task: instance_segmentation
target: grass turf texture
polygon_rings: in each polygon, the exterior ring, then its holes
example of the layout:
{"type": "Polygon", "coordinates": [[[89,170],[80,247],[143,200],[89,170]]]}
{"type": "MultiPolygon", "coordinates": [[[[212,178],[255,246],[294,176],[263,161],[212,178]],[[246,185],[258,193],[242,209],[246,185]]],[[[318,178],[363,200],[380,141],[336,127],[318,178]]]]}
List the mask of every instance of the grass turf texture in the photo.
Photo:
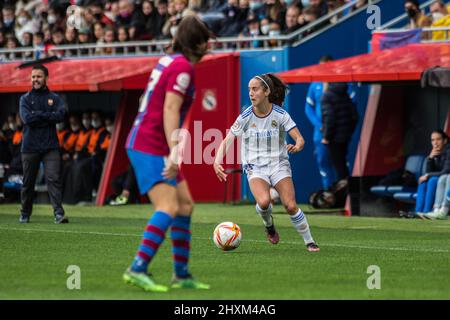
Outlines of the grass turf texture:
{"type": "MultiPolygon", "coordinates": [[[[301,239],[280,206],[275,206],[275,220],[281,239],[279,245],[271,245],[266,239],[260,218],[256,214],[253,205],[235,206],[216,204],[197,204],[194,212],[191,263],[191,272],[201,280],[213,286],[209,291],[172,290],[167,293],[148,293],[123,283],[122,275],[136,252],[146,222],[151,212],[150,205],[134,205],[119,207],[87,207],[65,206],[71,223],[64,225],[54,225],[50,206],[36,204],[30,224],[18,224],[18,205],[0,205],[0,299],[379,299],[450,299],[450,221],[432,221],[331,216],[309,214],[308,218],[314,236],[321,248],[321,253],[308,253],[301,239]],[[223,252],[214,246],[211,238],[214,227],[222,221],[233,221],[241,227],[243,234],[241,246],[233,252],[223,252]],[[67,290],[66,283],[69,276],[65,270],[70,264],[81,267],[81,290],[67,290]],[[369,290],[366,285],[369,275],[366,271],[371,264],[381,268],[381,290],[369,290]]],[[[167,237],[151,266],[151,271],[159,283],[169,285],[172,273],[171,245],[167,237]]]]}

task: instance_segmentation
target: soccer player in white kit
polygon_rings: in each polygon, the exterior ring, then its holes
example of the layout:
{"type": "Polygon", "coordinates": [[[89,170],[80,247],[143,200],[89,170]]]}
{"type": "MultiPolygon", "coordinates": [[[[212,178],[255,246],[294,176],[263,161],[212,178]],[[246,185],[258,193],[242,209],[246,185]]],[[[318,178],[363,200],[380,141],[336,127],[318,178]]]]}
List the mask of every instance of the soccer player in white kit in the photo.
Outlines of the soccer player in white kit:
{"type": "Polygon", "coordinates": [[[296,153],[302,150],[305,142],[295,123],[287,112],[280,107],[283,104],[287,88],[281,80],[272,74],[264,74],[253,77],[249,83],[249,95],[252,105],[241,113],[232,126],[230,131],[220,146],[214,162],[214,169],[219,181],[226,181],[227,174],[221,164],[224,156],[236,137],[240,136],[242,140],[241,147],[241,157],[244,171],[247,176],[251,191],[257,201],[256,210],[263,220],[265,226],[268,239],[272,244],[277,244],[279,240],[279,235],[275,228],[272,213],[272,205],[270,199],[270,186],[274,187],[280,195],[280,199],[290,217],[292,223],[303,238],[308,251],[313,252],[321,251],[312,237],[306,216],[296,204],[295,193],[290,164],[288,158],[288,153],[296,153]],[[287,145],[285,140],[288,133],[296,143],[287,145]]]}

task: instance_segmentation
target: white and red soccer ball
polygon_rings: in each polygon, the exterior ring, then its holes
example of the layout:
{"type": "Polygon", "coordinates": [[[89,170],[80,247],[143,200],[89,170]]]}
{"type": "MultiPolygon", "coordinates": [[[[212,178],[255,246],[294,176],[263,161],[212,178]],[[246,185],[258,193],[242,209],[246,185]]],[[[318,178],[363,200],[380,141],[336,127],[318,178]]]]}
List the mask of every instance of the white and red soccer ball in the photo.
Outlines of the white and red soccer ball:
{"type": "Polygon", "coordinates": [[[242,235],[240,227],[236,224],[232,222],[223,222],[217,225],[213,233],[213,240],[216,246],[224,251],[228,251],[236,249],[241,244],[242,235]]]}

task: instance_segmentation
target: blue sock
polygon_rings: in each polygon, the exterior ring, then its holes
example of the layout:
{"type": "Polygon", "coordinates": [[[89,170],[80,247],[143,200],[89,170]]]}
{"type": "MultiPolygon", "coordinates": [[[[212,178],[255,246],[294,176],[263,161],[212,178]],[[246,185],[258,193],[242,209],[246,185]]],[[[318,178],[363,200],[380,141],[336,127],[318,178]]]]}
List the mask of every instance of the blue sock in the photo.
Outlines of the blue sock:
{"type": "Polygon", "coordinates": [[[165,234],[168,228],[171,224],[173,220],[171,216],[164,212],[160,211],[156,211],[149,220],[144,233],[142,241],[136,256],[132,264],[131,269],[136,272],[146,272],[150,262],[157,252],[159,248],[165,237],[165,234]]]}
{"type": "Polygon", "coordinates": [[[188,266],[189,257],[190,251],[190,245],[191,235],[190,226],[191,218],[187,216],[176,216],[173,222],[171,229],[171,235],[173,250],[174,269],[176,276],[181,278],[185,277],[189,275],[188,266]]]}

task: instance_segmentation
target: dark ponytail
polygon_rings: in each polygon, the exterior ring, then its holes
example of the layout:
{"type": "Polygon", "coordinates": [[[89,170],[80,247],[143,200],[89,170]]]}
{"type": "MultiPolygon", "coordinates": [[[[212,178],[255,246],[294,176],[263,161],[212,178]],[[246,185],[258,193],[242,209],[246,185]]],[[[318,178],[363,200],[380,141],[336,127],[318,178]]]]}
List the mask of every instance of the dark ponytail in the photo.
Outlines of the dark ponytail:
{"type": "Polygon", "coordinates": [[[254,77],[259,80],[265,88],[271,90],[268,98],[270,102],[275,104],[279,106],[282,106],[285,99],[286,93],[288,88],[283,82],[283,81],[276,76],[270,73],[266,73],[268,74],[264,74],[254,77]],[[262,78],[265,81],[261,81],[262,78]]]}

